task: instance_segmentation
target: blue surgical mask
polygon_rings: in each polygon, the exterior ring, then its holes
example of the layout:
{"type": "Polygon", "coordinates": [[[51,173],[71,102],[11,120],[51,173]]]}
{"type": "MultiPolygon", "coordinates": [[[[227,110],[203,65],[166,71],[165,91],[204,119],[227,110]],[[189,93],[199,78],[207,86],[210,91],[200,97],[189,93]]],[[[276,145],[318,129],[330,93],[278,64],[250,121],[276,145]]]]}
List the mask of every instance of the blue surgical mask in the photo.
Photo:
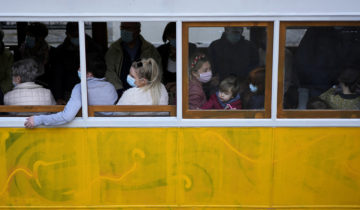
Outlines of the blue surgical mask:
{"type": "Polygon", "coordinates": [[[174,47],[175,49],[176,47],[176,39],[170,39],[169,41],[170,45],[174,47]]]}
{"type": "Polygon", "coordinates": [[[35,46],[35,37],[30,36],[26,36],[25,39],[25,46],[28,48],[34,48],[35,46]]]}
{"type": "Polygon", "coordinates": [[[79,71],[77,71],[79,79],[81,80],[81,72],[79,71]]]}
{"type": "Polygon", "coordinates": [[[226,37],[229,42],[233,44],[238,42],[239,40],[240,42],[241,36],[241,35],[237,33],[226,33],[226,37]]]}
{"type": "Polygon", "coordinates": [[[258,89],[257,86],[256,86],[251,83],[249,84],[249,88],[252,93],[256,93],[258,89]]]}
{"type": "Polygon", "coordinates": [[[14,87],[17,86],[17,83],[12,80],[12,83],[14,87]]]}
{"type": "Polygon", "coordinates": [[[125,30],[121,30],[121,37],[122,41],[126,42],[124,43],[129,43],[133,41],[133,32],[131,31],[125,30]]]}
{"type": "Polygon", "coordinates": [[[79,46],[79,38],[70,38],[70,42],[75,46],[79,46]]]}
{"type": "Polygon", "coordinates": [[[127,83],[132,87],[136,87],[135,80],[132,76],[128,75],[127,78],[127,83]]]}

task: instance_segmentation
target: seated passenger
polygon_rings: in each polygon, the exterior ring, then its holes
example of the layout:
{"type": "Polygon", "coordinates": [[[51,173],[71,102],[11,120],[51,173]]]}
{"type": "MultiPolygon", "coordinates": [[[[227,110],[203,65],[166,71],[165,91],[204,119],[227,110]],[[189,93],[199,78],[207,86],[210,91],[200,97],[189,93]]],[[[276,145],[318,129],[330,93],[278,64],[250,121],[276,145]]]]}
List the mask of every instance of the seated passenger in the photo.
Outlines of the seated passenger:
{"type": "Polygon", "coordinates": [[[199,109],[207,100],[206,96],[204,92],[202,84],[210,81],[212,77],[212,73],[211,66],[209,60],[204,54],[200,53],[196,53],[190,60],[189,75],[189,109],[199,109]]]}
{"type": "Polygon", "coordinates": [[[331,88],[322,94],[321,93],[320,98],[326,102],[332,110],[333,109],[352,110],[356,110],[360,109],[360,96],[359,92],[360,82],[360,71],[357,69],[348,68],[342,71],[338,79],[339,85],[336,87],[331,88]]]}
{"type": "MultiPolygon", "coordinates": [[[[4,99],[4,104],[7,105],[55,105],[56,103],[54,99],[50,90],[42,87],[42,86],[34,83],[35,78],[39,75],[39,68],[37,63],[32,59],[26,59],[15,62],[12,68],[12,72],[14,89],[5,94],[4,99]]],[[[25,113],[18,113],[23,115],[25,113]]]]}
{"type": "MultiPolygon", "coordinates": [[[[86,72],[87,83],[88,105],[114,105],[118,97],[115,89],[113,85],[105,80],[106,67],[105,63],[101,58],[88,56],[86,60],[87,71],[86,72]]],[[[67,123],[73,120],[80,109],[82,104],[81,101],[81,87],[80,83],[73,88],[70,99],[62,112],[54,113],[56,114],[46,115],[32,116],[26,119],[25,126],[27,128],[32,128],[41,125],[59,125],[67,123]]]]}
{"type": "Polygon", "coordinates": [[[3,43],[4,34],[2,30],[0,28],[0,105],[3,105],[3,94],[5,94],[12,89],[13,85],[12,84],[12,78],[11,74],[12,70],[11,67],[13,63],[13,56],[11,52],[5,48],[4,41],[3,43]]]}
{"type": "MultiPolygon", "coordinates": [[[[127,82],[132,88],[126,90],[118,101],[117,105],[168,105],[168,94],[165,87],[161,82],[161,72],[155,60],[151,58],[147,59],[142,59],[133,63],[130,69],[129,74],[127,77],[127,82]]],[[[139,115],[151,115],[157,113],[132,113],[121,112],[113,114],[120,115],[132,115],[130,114],[139,115]]]]}
{"type": "Polygon", "coordinates": [[[248,82],[248,86],[243,95],[243,108],[246,109],[264,109],[265,89],[265,69],[262,67],[253,70],[249,73],[248,82]]]}
{"type": "Polygon", "coordinates": [[[231,110],[236,109],[241,109],[241,103],[239,91],[240,87],[240,85],[235,76],[229,76],[222,81],[220,82],[219,89],[215,94],[211,95],[210,99],[204,104],[201,107],[201,109],[227,109],[231,110]]]}

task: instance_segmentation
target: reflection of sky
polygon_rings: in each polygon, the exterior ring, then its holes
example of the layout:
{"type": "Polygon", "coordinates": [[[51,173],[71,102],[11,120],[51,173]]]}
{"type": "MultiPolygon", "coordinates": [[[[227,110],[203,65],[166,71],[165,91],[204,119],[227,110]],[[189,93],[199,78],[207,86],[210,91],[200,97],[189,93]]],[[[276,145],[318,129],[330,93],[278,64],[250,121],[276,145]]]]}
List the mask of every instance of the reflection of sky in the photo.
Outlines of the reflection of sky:
{"type": "Polygon", "coordinates": [[[297,47],[299,44],[306,31],[306,29],[287,29],[286,32],[286,46],[289,47],[297,47]]]}

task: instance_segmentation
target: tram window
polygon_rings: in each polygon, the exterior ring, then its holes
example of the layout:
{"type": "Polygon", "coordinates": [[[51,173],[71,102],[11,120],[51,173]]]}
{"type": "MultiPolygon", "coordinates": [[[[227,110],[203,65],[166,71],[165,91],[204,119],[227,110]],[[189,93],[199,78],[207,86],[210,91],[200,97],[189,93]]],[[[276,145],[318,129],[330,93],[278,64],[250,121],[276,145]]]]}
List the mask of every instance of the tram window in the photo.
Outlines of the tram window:
{"type": "Polygon", "coordinates": [[[360,117],[360,110],[360,89],[360,24],[357,22],[350,22],[296,23],[286,22],[281,24],[280,45],[279,78],[279,117],[360,117]]]}
{"type": "MultiPolygon", "coordinates": [[[[104,25],[107,30],[104,31],[99,25],[100,23],[92,23],[93,27],[93,36],[95,32],[103,39],[107,49],[102,58],[106,61],[105,82],[110,85],[107,90],[100,91],[102,99],[96,102],[91,100],[91,95],[89,91],[89,116],[107,115],[116,116],[175,116],[176,80],[176,26],[175,22],[170,23],[164,22],[108,22],[104,25]],[[115,94],[116,100],[112,101],[115,94]],[[94,25],[98,25],[95,29],[94,25]]],[[[91,88],[90,82],[96,84],[88,79],[88,88],[91,88]]]]}
{"type": "Polygon", "coordinates": [[[183,75],[183,96],[184,118],[266,118],[270,117],[271,95],[271,68],[272,38],[273,28],[272,23],[248,23],[184,23],[183,28],[183,41],[184,56],[183,75]]]}
{"type": "Polygon", "coordinates": [[[35,114],[61,111],[64,107],[55,105],[64,105],[69,98],[73,86],[80,81],[77,75],[77,70],[79,67],[79,45],[77,28],[69,31],[66,22],[3,22],[1,28],[5,35],[3,41],[5,49],[1,54],[1,87],[2,97],[0,111],[3,116],[27,116],[35,114]]]}

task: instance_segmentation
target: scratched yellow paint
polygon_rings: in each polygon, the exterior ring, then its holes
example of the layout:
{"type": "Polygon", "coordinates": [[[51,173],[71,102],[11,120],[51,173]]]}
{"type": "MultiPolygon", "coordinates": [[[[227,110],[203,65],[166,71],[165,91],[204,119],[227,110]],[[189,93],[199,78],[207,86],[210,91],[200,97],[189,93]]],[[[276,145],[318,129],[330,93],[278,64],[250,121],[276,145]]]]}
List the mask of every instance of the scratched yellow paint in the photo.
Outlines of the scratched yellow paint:
{"type": "Polygon", "coordinates": [[[100,209],[105,207],[110,208],[138,209],[148,207],[152,209],[224,209],[265,209],[270,208],[289,209],[347,208],[360,209],[360,128],[354,128],[86,128],[59,128],[30,130],[18,128],[0,128],[0,208],[21,207],[84,208],[100,209]]]}

